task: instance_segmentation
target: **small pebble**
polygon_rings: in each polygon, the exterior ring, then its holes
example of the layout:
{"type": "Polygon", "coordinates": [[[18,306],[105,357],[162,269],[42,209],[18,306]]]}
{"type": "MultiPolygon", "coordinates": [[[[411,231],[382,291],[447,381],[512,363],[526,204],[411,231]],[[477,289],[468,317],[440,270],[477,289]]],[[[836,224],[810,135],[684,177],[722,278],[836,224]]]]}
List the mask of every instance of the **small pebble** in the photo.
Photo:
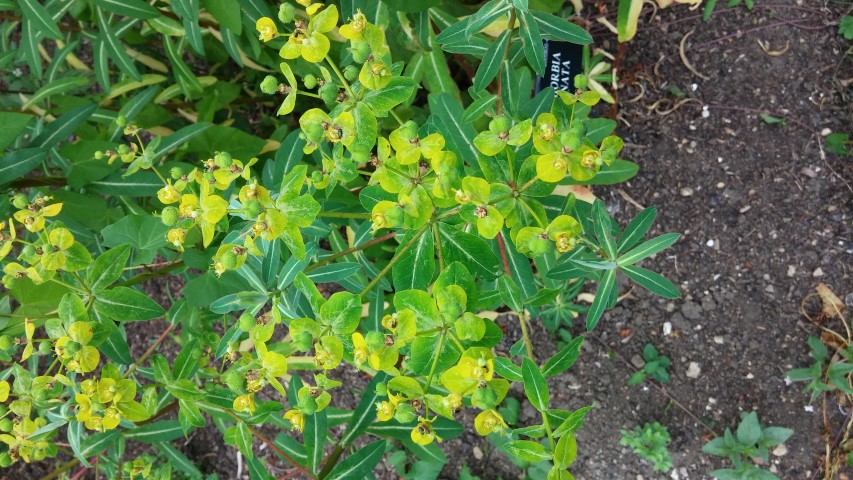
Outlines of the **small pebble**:
{"type": "Polygon", "coordinates": [[[663,325],[663,335],[665,336],[669,336],[672,332],[672,323],[670,322],[665,322],[663,325]]]}
{"type": "Polygon", "coordinates": [[[803,167],[800,172],[805,176],[809,177],[810,178],[815,178],[816,176],[816,172],[810,168],[808,167],[803,167]]]}
{"type": "Polygon", "coordinates": [[[699,367],[698,363],[694,362],[690,362],[686,374],[687,377],[693,379],[699,378],[701,371],[700,367],[699,367]]]}
{"type": "Polygon", "coordinates": [[[772,450],[772,454],[779,457],[786,455],[788,452],[787,447],[783,444],[781,444],[777,446],[772,450]]]}
{"type": "Polygon", "coordinates": [[[767,285],[765,288],[765,292],[770,293],[775,293],[775,289],[773,285],[767,285]]]}
{"type": "Polygon", "coordinates": [[[479,446],[474,446],[473,449],[473,455],[477,460],[481,460],[484,456],[484,454],[482,450],[479,446]]]}
{"type": "Polygon", "coordinates": [[[824,274],[823,270],[819,267],[816,269],[815,269],[812,275],[814,276],[812,277],[822,277],[824,274]]]}
{"type": "Polygon", "coordinates": [[[722,336],[714,336],[714,338],[713,339],[716,344],[723,344],[724,342],[724,337],[722,336]]]}
{"type": "Polygon", "coordinates": [[[793,277],[796,273],[796,266],[792,265],[789,265],[787,269],[787,276],[789,277],[793,277]]]}
{"type": "Polygon", "coordinates": [[[687,197],[693,195],[694,191],[691,187],[685,187],[680,190],[681,197],[682,196],[687,197]]]}
{"type": "Polygon", "coordinates": [[[713,247],[715,243],[716,242],[712,239],[706,242],[706,246],[711,247],[713,247]]]}
{"type": "Polygon", "coordinates": [[[831,134],[832,134],[832,130],[829,128],[823,128],[820,133],[821,133],[821,135],[825,137],[831,134]]]}
{"type": "Polygon", "coordinates": [[[745,213],[751,209],[751,207],[752,206],[748,205],[744,207],[743,206],[740,210],[739,208],[739,213],[743,214],[744,213],[745,213]]]}
{"type": "Polygon", "coordinates": [[[643,358],[639,355],[633,355],[630,360],[632,365],[637,368],[639,369],[644,367],[645,366],[645,362],[643,358]]]}

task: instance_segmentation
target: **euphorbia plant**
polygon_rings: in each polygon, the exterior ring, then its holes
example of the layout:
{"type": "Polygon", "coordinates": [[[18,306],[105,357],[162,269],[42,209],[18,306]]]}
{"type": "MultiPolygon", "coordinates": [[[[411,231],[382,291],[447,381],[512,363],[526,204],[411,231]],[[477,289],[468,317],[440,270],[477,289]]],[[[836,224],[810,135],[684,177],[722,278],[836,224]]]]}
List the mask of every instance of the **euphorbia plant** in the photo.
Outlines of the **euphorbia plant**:
{"type": "MultiPolygon", "coordinates": [[[[166,458],[187,460],[168,442],[212,421],[245,457],[254,478],[269,478],[252,445],[263,441],[283,460],[311,478],[365,478],[382,457],[388,441],[399,442],[420,459],[444,459],[437,445],[471,427],[480,435],[505,435],[504,451],[524,461],[550,461],[550,478],[567,478],[577,450],[574,434],[587,410],[563,411],[551,403],[547,379],[571,367],[584,339],[577,337],[549,359],[536,357],[529,322],[564,291],[590,279],[600,284],[585,321],[590,330],[617,300],[616,271],[659,294],[676,298],[678,290],[660,275],[634,265],[675,242],[675,233],[645,241],[655,210],[645,210],[622,231],[601,202],[583,203],[557,185],[614,183],[633,176],[637,166],[619,158],[623,141],[611,134],[615,123],[589,117],[600,96],[591,91],[561,92],[545,89],[531,98],[531,72],[544,73],[542,38],[583,43],[591,40],[583,30],[559,18],[529,9],[527,1],[492,0],[461,22],[437,7],[411,17],[384,6],[319,4],[282,5],[278,17],[250,18],[282,74],[265,72],[258,89],[282,102],[274,108],[294,129],[282,139],[274,158],[238,158],[222,150],[197,160],[169,161],[167,153],[177,143],[118,118],[127,141],[94,155],[102,164],[126,163],[122,181],[156,177],[156,192],[120,197],[129,215],[90,238],[62,215],[65,205],[44,192],[23,191],[12,198],[12,215],[0,238],[5,261],[3,282],[16,302],[2,345],[4,405],[2,464],[56,455],[59,429],[77,460],[87,466],[96,455],[108,469],[118,473],[125,440],[153,443],[166,458]],[[541,415],[538,423],[513,429],[498,411],[513,382],[522,383],[527,399],[541,415]],[[168,318],[171,326],[138,358],[131,357],[125,333],[126,322],[168,318]],[[164,308],[136,287],[147,278],[181,273],[189,280],[182,297],[164,308]],[[481,60],[473,86],[465,93],[456,90],[438,47],[481,60]],[[355,368],[371,379],[356,407],[335,401],[344,374],[355,368]],[[505,310],[520,326],[522,338],[510,348],[502,343],[503,331],[486,311],[505,310]],[[180,350],[172,359],[156,350],[178,328],[180,350]],[[257,428],[264,424],[292,430],[296,434],[269,440],[257,428]],[[401,27],[415,53],[388,39],[390,24],[401,27]],[[477,410],[473,425],[461,425],[455,420],[463,407],[477,410]],[[354,450],[354,442],[365,435],[372,441],[354,450]],[[504,25],[496,38],[480,32],[504,25]],[[346,423],[341,437],[329,429],[346,423]],[[164,419],[177,409],[177,421],[164,419]]],[[[142,459],[129,468],[146,472],[142,459]]]]}

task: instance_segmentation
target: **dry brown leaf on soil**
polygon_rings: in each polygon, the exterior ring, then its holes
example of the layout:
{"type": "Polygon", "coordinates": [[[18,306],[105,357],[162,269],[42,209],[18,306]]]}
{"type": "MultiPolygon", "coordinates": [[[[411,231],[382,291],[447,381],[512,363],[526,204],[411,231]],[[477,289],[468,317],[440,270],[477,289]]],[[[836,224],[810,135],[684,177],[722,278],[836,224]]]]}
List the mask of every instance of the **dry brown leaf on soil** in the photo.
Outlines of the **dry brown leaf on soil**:
{"type": "Polygon", "coordinates": [[[824,317],[829,318],[837,316],[843,321],[842,312],[844,308],[844,304],[839,297],[834,294],[825,283],[821,283],[815,288],[822,301],[823,305],[821,315],[824,317]]]}
{"type": "Polygon", "coordinates": [[[828,331],[822,331],[820,338],[821,342],[829,348],[836,351],[846,349],[847,345],[845,341],[840,337],[838,335],[828,331]]]}

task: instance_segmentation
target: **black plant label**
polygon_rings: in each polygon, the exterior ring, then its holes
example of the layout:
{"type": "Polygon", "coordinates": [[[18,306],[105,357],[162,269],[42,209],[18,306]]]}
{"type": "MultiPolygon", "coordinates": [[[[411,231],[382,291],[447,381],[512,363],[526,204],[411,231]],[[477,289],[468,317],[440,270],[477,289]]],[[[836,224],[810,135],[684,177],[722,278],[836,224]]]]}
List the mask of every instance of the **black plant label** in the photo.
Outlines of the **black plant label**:
{"type": "Polygon", "coordinates": [[[556,90],[571,92],[576,90],[574,86],[574,77],[582,72],[582,64],[583,46],[568,42],[548,40],[543,41],[545,51],[546,63],[545,76],[537,76],[535,84],[535,94],[550,86],[556,90]]]}

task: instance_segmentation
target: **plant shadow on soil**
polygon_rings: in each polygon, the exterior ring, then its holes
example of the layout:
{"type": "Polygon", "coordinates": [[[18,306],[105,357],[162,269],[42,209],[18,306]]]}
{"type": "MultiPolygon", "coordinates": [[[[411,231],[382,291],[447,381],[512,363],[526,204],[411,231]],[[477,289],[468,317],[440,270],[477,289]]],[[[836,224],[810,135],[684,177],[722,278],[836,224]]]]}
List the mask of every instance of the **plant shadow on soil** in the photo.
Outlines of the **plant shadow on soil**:
{"type": "MultiPolygon", "coordinates": [[[[792,4],[720,11],[707,23],[682,6],[662,11],[628,46],[623,78],[633,77],[621,94],[620,133],[626,140],[625,157],[640,164],[640,174],[625,185],[593,189],[623,224],[640,210],[633,204],[658,207],[658,218],[651,234],[682,231],[684,239],[644,265],[661,273],[682,288],[684,300],[664,301],[637,287],[603,318],[572,370],[551,379],[552,407],[570,409],[595,404],[578,436],[579,454],[572,470],[578,480],[709,478],[708,472],[724,464],[700,452],[709,432],[655,389],[625,384],[633,370],[609,352],[631,359],[649,342],[673,361],[668,393],[717,432],[736,427],[740,412],[758,411],[762,423],[795,429],[784,456],[771,455],[771,467],[782,480],[812,477],[823,451],[821,406],[808,413],[801,384],[785,385],[785,371],[810,364],[805,338],[814,329],[801,316],[800,301],[820,282],[825,282],[842,298],[853,290],[850,279],[851,191],[842,179],[853,180],[852,163],[831,154],[821,160],[816,131],[850,132],[850,112],[833,80],[852,76],[849,62],[843,63],[844,46],[833,25],[811,30],[788,25],[769,26],[784,18],[815,27],[834,16],[817,16],[818,9],[792,4]],[[669,427],[675,472],[670,475],[657,473],[619,444],[619,429],[657,421],[669,427]],[[663,111],[679,99],[668,92],[671,85],[698,99],[663,117],[650,109],[659,100],[663,111]],[[706,80],[689,71],[679,59],[679,41],[693,29],[686,52],[693,66],[706,80]],[[764,124],[755,110],[779,112],[790,119],[787,126],[764,124]],[[759,38],[777,50],[790,45],[782,55],[768,55],[757,42],[759,38]],[[686,376],[691,361],[699,365],[698,375],[686,376]],[[671,322],[672,334],[662,335],[663,322],[671,322]],[[664,54],[668,58],[655,70],[654,65],[664,54]],[[748,29],[742,36],[716,40],[748,29]],[[706,118],[700,106],[711,104],[706,118]],[[642,98],[628,102],[643,90],[642,98]]],[[[457,478],[463,464],[482,479],[520,478],[521,472],[487,441],[472,432],[473,414],[464,413],[465,434],[441,445],[449,460],[440,478],[457,478]]],[[[234,479],[238,471],[237,450],[224,444],[221,435],[211,423],[174,444],[205,472],[234,479]]],[[[131,325],[127,334],[138,357],[162,330],[150,323],[131,325]]],[[[47,464],[19,465],[0,474],[0,479],[37,478],[55,468],[47,464]]],[[[534,320],[534,342],[540,363],[556,350],[553,341],[534,320]]],[[[287,466],[256,441],[255,449],[277,475],[288,473],[287,466]]],[[[520,335],[514,317],[499,318],[508,335],[499,348],[505,352],[520,335]]],[[[352,386],[366,385],[366,380],[352,370],[339,374],[352,386]]],[[[352,407],[358,400],[349,390],[341,389],[338,405],[352,407]]],[[[828,412],[830,425],[841,425],[847,413],[832,407],[828,412]]],[[[539,419],[528,405],[519,413],[522,426],[539,419]]],[[[384,462],[377,470],[376,478],[401,478],[384,462]]],[[[173,343],[162,351],[172,359],[177,350],[173,343]]],[[[523,390],[514,387],[509,394],[523,400],[523,390]]],[[[145,451],[141,446],[128,444],[128,452],[145,451]]],[[[149,291],[156,298],[165,298],[163,292],[149,291]]],[[[272,439],[279,432],[263,430],[272,439]]],[[[249,478],[244,463],[241,476],[249,478]]],[[[630,288],[621,283],[621,295],[630,288]]],[[[585,333],[576,325],[573,334],[585,333]]]]}

